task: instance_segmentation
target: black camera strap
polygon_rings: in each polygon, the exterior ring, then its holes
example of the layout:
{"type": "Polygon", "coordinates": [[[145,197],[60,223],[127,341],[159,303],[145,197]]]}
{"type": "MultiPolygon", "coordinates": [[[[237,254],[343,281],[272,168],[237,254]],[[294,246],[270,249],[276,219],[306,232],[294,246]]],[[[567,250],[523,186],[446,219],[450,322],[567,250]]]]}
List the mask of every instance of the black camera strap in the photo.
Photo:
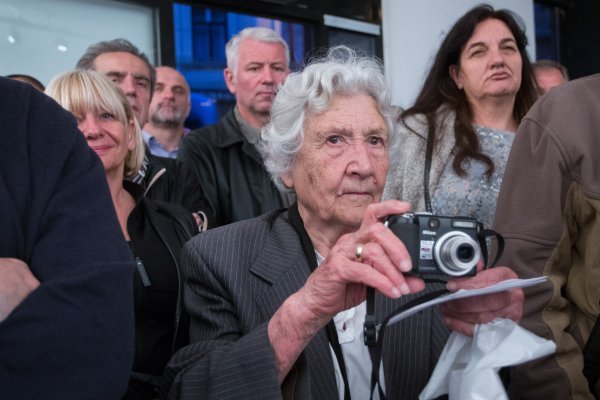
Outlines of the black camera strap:
{"type": "Polygon", "coordinates": [[[372,318],[374,324],[375,317],[374,315],[375,291],[372,287],[367,287],[367,315],[365,321],[365,344],[369,346],[369,350],[372,364],[370,394],[370,400],[372,400],[375,387],[377,385],[379,393],[380,400],[385,400],[386,396],[381,387],[380,382],[379,373],[382,356],[383,343],[385,330],[389,321],[394,317],[406,310],[431,300],[448,293],[445,289],[428,293],[413,300],[401,306],[389,315],[377,326],[373,324],[376,337],[367,339],[367,319],[372,318]]]}
{"type": "MultiPolygon", "coordinates": [[[[295,203],[289,207],[288,212],[289,221],[298,234],[300,239],[301,245],[308,262],[311,272],[313,272],[317,267],[317,261],[314,247],[305,229],[303,222],[299,213],[297,203],[295,203]]],[[[351,400],[350,388],[343,354],[337,333],[337,329],[332,318],[326,326],[326,331],[328,340],[333,350],[337,360],[344,384],[344,400],[351,400]]]]}

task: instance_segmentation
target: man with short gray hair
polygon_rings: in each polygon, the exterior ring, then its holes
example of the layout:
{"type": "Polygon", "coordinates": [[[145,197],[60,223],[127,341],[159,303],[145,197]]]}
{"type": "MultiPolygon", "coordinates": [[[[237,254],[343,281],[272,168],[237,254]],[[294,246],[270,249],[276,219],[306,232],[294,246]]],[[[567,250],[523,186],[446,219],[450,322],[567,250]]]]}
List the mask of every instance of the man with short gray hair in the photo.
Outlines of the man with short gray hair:
{"type": "Polygon", "coordinates": [[[236,105],[216,125],[202,128],[192,132],[181,140],[177,158],[195,170],[203,195],[212,209],[211,213],[216,217],[216,225],[222,225],[257,216],[269,211],[289,205],[289,199],[278,191],[264,167],[262,158],[257,149],[261,128],[267,124],[270,118],[270,110],[278,87],[288,75],[290,58],[288,45],[279,34],[269,28],[245,28],[226,44],[227,66],[224,71],[225,82],[229,91],[236,96],[236,105]]]}

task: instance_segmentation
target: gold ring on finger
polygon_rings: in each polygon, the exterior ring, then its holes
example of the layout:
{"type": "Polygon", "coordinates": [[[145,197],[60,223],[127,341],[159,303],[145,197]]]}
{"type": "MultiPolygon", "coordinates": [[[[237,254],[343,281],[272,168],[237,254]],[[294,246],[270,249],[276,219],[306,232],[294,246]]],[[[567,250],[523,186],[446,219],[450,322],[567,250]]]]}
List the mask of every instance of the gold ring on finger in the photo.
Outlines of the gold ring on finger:
{"type": "Polygon", "coordinates": [[[358,244],[356,247],[355,251],[355,255],[356,259],[358,262],[362,262],[362,254],[364,247],[364,245],[362,244],[358,244]]]}

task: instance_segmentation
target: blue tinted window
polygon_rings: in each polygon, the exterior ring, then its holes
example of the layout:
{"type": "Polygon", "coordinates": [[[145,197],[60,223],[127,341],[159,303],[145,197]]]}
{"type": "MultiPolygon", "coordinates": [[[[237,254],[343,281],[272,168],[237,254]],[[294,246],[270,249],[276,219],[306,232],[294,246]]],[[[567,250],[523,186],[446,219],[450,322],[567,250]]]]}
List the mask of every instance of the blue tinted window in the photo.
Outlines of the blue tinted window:
{"type": "Polygon", "coordinates": [[[294,23],[224,11],[202,6],[195,6],[173,3],[176,68],[186,77],[192,92],[192,109],[186,125],[191,129],[216,123],[219,118],[235,104],[235,97],[227,90],[223,76],[223,70],[226,66],[225,45],[234,34],[247,27],[258,26],[271,28],[279,33],[290,46],[291,68],[294,69],[301,65],[308,46],[312,44],[312,32],[304,24],[294,23]]]}

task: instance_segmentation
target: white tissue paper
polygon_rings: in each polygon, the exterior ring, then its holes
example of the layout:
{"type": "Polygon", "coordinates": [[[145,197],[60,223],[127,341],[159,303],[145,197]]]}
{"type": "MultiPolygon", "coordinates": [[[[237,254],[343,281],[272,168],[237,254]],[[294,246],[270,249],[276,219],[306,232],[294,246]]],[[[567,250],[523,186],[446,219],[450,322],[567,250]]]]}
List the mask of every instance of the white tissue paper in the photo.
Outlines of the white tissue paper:
{"type": "Polygon", "coordinates": [[[554,353],[556,346],[554,342],[540,337],[519,326],[510,319],[497,319],[487,324],[475,326],[474,334],[472,338],[456,332],[452,332],[428,383],[419,396],[420,400],[432,399],[448,393],[450,400],[503,400],[508,398],[498,374],[500,367],[516,365],[554,353]]]}

